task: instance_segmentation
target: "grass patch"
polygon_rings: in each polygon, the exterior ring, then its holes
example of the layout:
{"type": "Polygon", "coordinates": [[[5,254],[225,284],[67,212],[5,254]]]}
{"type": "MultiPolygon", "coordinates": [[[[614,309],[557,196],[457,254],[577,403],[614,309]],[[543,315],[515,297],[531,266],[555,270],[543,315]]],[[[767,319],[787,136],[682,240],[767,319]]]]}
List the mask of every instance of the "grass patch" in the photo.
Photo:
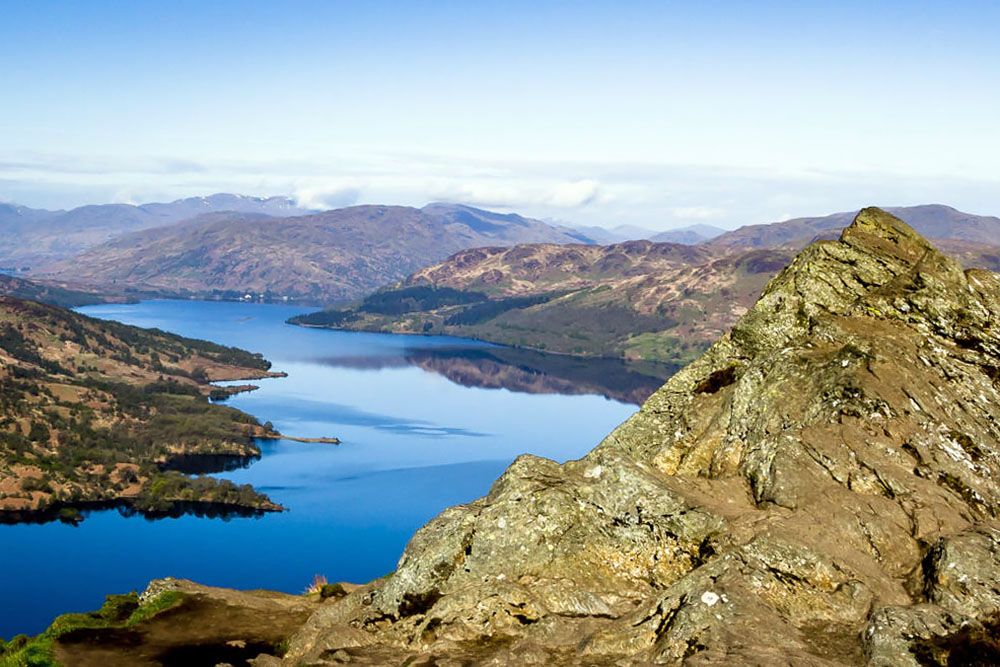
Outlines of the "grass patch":
{"type": "Polygon", "coordinates": [[[166,591],[145,604],[140,605],[138,595],[134,592],[122,595],[109,595],[100,609],[93,612],[64,614],[57,617],[47,629],[35,638],[20,634],[7,642],[0,642],[0,667],[48,667],[58,665],[54,653],[54,644],[59,637],[77,630],[112,628],[131,628],[149,620],[161,612],[179,605],[183,600],[185,594],[175,591],[166,591]]]}
{"type": "Polygon", "coordinates": [[[134,627],[149,620],[158,614],[177,606],[184,600],[184,594],[178,591],[166,591],[161,593],[147,603],[140,606],[130,615],[124,623],[125,627],[134,627]]]}

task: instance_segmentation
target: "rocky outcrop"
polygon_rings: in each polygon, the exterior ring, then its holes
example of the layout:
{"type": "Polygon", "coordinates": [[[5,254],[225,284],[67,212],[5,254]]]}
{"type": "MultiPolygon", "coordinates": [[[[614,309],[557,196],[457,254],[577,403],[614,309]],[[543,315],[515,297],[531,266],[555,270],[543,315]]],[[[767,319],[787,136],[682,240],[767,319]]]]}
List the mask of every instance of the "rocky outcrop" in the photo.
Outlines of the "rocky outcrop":
{"type": "Polygon", "coordinates": [[[963,269],[898,220],[878,209],[865,209],[838,240],[812,244],[772,281],[757,304],[703,356],[675,376],[585,458],[562,465],[532,456],[518,458],[482,500],[447,510],[416,534],[392,575],[321,606],[291,640],[285,664],[595,664],[938,664],[999,655],[993,637],[1000,609],[1000,332],[1000,281],[994,273],[963,269]]]}
{"type": "MultiPolygon", "coordinates": [[[[282,652],[284,638],[303,623],[316,608],[317,598],[262,591],[239,591],[203,586],[186,580],[164,579],[154,581],[125,611],[121,619],[107,618],[106,603],[104,613],[65,616],[50,629],[50,661],[73,667],[153,667],[165,665],[243,665],[263,652],[269,655],[282,652]]],[[[37,660],[25,664],[44,664],[37,660]]],[[[126,600],[131,596],[116,596],[126,600]]]]}

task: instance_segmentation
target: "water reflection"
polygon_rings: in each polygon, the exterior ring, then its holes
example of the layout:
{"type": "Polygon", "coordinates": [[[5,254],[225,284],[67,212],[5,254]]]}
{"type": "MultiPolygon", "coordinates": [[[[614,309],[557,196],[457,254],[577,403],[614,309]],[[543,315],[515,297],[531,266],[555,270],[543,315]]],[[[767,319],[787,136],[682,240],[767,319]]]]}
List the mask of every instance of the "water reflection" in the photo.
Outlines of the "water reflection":
{"type": "Polygon", "coordinates": [[[680,367],[670,365],[649,363],[637,364],[615,359],[589,359],[495,346],[454,345],[449,347],[413,347],[402,350],[400,355],[352,356],[327,357],[314,360],[328,366],[361,370],[376,370],[414,366],[442,376],[464,387],[498,389],[534,394],[585,395],[592,394],[627,403],[639,405],[663,384],[680,367]]]}
{"type": "Polygon", "coordinates": [[[234,471],[238,469],[245,468],[260,459],[260,456],[242,456],[223,454],[175,454],[158,466],[161,471],[176,471],[191,475],[209,474],[234,471]]]}

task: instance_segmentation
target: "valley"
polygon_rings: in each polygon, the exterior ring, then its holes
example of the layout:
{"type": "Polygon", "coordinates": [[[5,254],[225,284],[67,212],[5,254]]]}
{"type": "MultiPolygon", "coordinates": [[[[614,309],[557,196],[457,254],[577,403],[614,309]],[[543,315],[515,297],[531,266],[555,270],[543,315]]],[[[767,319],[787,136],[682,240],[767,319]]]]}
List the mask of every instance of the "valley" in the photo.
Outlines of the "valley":
{"type": "Polygon", "coordinates": [[[610,2],[347,2],[59,0],[3,3],[0,48],[0,620],[1,667],[1000,667],[1000,39],[1000,2],[610,2]]]}

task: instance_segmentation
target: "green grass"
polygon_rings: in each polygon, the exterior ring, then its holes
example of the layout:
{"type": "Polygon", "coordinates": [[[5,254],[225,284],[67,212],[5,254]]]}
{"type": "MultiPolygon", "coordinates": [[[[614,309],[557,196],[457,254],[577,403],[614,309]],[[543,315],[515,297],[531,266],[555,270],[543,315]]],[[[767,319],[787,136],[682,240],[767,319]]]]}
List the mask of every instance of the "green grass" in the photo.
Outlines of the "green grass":
{"type": "Polygon", "coordinates": [[[646,360],[682,364],[689,363],[703,353],[706,346],[694,344],[665,332],[647,332],[632,336],[626,341],[625,348],[630,357],[646,360]]]}
{"type": "Polygon", "coordinates": [[[185,597],[183,593],[176,591],[165,591],[154,598],[134,611],[125,622],[125,627],[134,627],[149,620],[158,614],[177,606],[183,601],[185,597]]]}
{"type": "Polygon", "coordinates": [[[62,635],[79,629],[128,628],[135,627],[149,620],[158,614],[183,602],[184,594],[176,591],[163,592],[146,604],[140,605],[136,592],[122,595],[109,595],[100,609],[94,612],[62,614],[42,633],[34,638],[20,635],[5,643],[0,643],[0,667],[48,667],[58,665],[54,653],[54,642],[62,635]]]}

